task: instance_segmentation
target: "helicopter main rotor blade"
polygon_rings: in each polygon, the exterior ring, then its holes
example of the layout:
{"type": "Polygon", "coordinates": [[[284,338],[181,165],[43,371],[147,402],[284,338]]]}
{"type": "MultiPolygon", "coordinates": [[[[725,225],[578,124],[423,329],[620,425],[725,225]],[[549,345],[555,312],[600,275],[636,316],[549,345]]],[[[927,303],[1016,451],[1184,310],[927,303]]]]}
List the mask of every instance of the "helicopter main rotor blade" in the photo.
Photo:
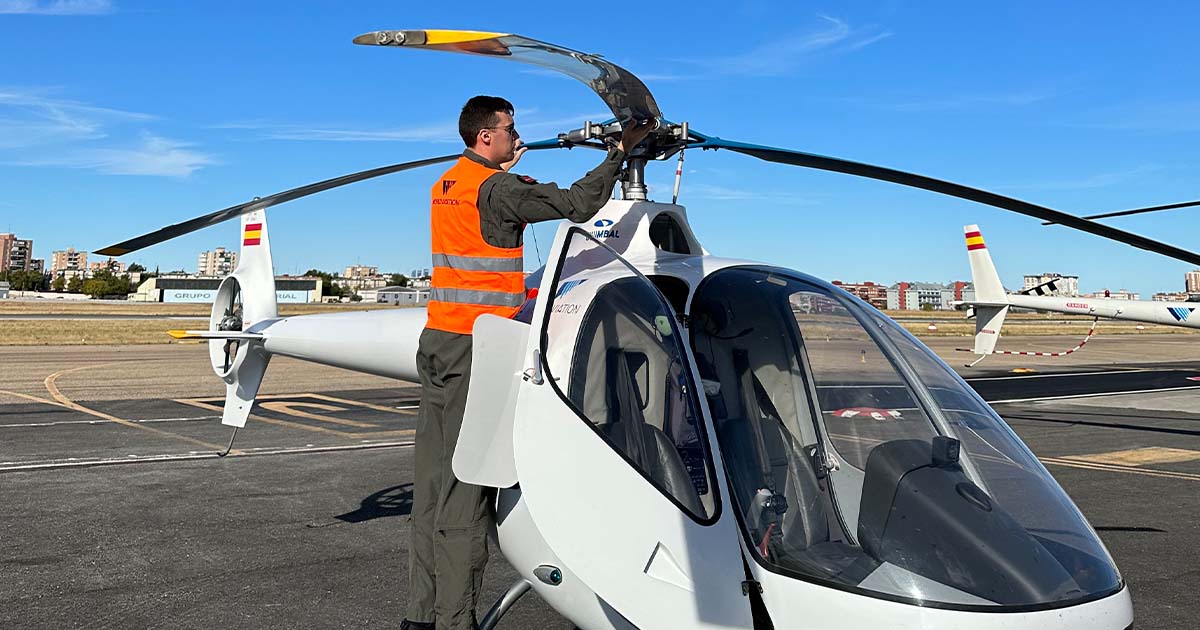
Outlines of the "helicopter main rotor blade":
{"type": "Polygon", "coordinates": [[[690,132],[702,141],[690,146],[708,149],[727,149],[767,161],[846,174],[889,182],[957,197],[1059,224],[1200,266],[1200,255],[1174,246],[1055,210],[987,191],[903,171],[816,154],[726,140],[690,132]]]}
{"type": "Polygon", "coordinates": [[[654,98],[643,82],[629,71],[600,57],[514,34],[486,32],[430,29],[426,30],[384,30],[367,33],[354,38],[353,43],[361,45],[390,46],[461,53],[518,61],[565,74],[584,83],[600,97],[619,121],[662,119],[662,114],[654,98]]]}
{"type": "Polygon", "coordinates": [[[96,255],[119,256],[207,227],[226,221],[256,210],[280,204],[334,188],[385,175],[457,159],[460,154],[454,154],[380,167],[346,175],[302,186],[233,206],[151,232],[95,251],[96,255]]]}
{"type": "MultiPolygon", "coordinates": [[[[453,154],[380,167],[317,182],[239,204],[142,235],[95,251],[96,255],[111,256],[121,256],[176,237],[235,218],[243,214],[291,201],[334,188],[386,175],[457,159],[462,154],[453,154]]],[[[558,148],[562,145],[558,139],[548,139],[523,145],[530,150],[558,148]]]]}
{"type": "MultiPolygon", "coordinates": [[[[1089,220],[1131,215],[1196,206],[1200,206],[1200,201],[1185,202],[1134,209],[1086,216],[1081,218],[1089,220]]],[[[1045,221],[1041,225],[1054,225],[1058,222],[1052,221],[1045,221]]]]}

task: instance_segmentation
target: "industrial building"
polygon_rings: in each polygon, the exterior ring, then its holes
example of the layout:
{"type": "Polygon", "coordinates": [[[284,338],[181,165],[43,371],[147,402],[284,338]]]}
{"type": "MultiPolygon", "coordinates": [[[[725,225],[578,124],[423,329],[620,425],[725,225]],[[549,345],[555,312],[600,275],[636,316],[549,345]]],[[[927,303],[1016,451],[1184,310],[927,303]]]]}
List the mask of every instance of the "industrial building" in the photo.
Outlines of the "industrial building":
{"type": "Polygon", "coordinates": [[[376,303],[382,303],[405,306],[419,306],[427,303],[429,299],[430,289],[420,289],[416,288],[392,286],[377,290],[376,303]]]}
{"type": "MultiPolygon", "coordinates": [[[[151,278],[140,284],[136,293],[131,296],[130,301],[174,303],[213,303],[223,278],[208,277],[168,276],[151,278]]],[[[320,278],[275,277],[277,303],[299,303],[320,302],[323,282],[320,278]]]]}

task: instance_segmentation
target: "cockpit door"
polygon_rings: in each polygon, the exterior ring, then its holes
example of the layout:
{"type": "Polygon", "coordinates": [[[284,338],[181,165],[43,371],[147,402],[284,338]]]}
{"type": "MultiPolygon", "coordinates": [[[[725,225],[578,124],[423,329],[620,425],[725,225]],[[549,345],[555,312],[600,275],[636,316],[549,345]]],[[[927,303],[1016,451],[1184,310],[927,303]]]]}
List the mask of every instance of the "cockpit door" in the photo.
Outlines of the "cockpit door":
{"type": "Polygon", "coordinates": [[[735,518],[700,403],[692,363],[673,309],[650,281],[616,253],[579,228],[564,226],[558,235],[533,316],[526,375],[519,394],[513,449],[521,490],[534,523],[559,559],[603,600],[605,607],[640,628],[752,628],[750,605],[741,588],[745,575],[735,518]]]}

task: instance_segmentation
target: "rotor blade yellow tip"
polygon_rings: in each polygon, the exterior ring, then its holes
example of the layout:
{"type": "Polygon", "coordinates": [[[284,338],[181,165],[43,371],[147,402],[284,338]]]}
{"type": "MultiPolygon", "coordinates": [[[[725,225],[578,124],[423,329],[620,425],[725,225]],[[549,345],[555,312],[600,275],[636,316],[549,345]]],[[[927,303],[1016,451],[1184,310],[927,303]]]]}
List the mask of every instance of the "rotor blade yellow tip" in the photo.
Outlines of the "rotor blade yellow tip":
{"type": "Polygon", "coordinates": [[[484,40],[508,36],[510,34],[502,33],[455,30],[426,30],[426,45],[450,44],[484,40]]]}

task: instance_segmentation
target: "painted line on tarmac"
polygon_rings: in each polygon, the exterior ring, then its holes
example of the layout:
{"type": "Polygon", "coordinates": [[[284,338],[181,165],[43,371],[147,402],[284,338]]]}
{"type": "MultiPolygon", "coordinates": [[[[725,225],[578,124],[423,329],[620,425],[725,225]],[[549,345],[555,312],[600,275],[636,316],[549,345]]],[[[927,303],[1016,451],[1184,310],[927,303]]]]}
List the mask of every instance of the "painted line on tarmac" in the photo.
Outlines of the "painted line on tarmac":
{"type": "Polygon", "coordinates": [[[1090,454],[1062,456],[1062,459],[1098,464],[1133,467],[1137,467],[1149,464],[1163,464],[1182,463],[1200,460],[1200,451],[1165,447],[1145,447],[1141,448],[1090,454]]]}
{"type": "MultiPolygon", "coordinates": [[[[415,435],[415,430],[409,429],[362,432],[351,432],[332,429],[325,427],[299,423],[263,416],[259,414],[251,413],[248,418],[257,421],[308,431],[334,435],[345,438],[395,438],[415,435]]],[[[176,399],[173,401],[179,403],[219,412],[224,411],[221,407],[202,401],[206,399],[176,399]]],[[[280,398],[291,397],[300,397],[304,395],[291,394],[275,396],[280,398]]]]}
{"type": "MultiPolygon", "coordinates": [[[[342,437],[356,437],[356,433],[341,431],[320,426],[316,426],[267,417],[254,413],[248,414],[248,419],[311,432],[325,433],[342,437]]],[[[223,412],[223,408],[203,401],[207,399],[172,399],[178,403],[188,405],[212,411],[223,412]]],[[[263,398],[259,397],[255,400],[263,398]]]]}
{"type": "Polygon", "coordinates": [[[267,401],[259,403],[260,408],[296,417],[360,428],[378,428],[379,425],[307,412],[295,408],[302,407],[330,412],[347,411],[345,408],[327,404],[285,401],[267,401]]]}
{"type": "Polygon", "coordinates": [[[1200,389],[1200,385],[1195,386],[1190,386],[1163,388],[1093,393],[1014,399],[992,400],[986,402],[990,405],[1005,403],[1016,403],[1050,401],[1085,398],[1113,396],[1129,394],[1136,394],[1179,391],[1200,389]]]}
{"type": "Polygon", "coordinates": [[[52,406],[60,407],[70,409],[66,405],[50,400],[22,393],[4,390],[0,390],[0,394],[7,395],[18,398],[52,406]]]}
{"type": "Polygon", "coordinates": [[[224,447],[181,435],[168,431],[136,423],[102,412],[89,408],[72,401],[59,390],[56,383],[57,379],[66,374],[77,372],[83,370],[106,367],[114,363],[107,363],[75,367],[53,373],[46,378],[44,382],[45,387],[55,400],[68,408],[125,426],[156,434],[162,436],[202,446],[207,449],[222,450],[224,447]]]}
{"type": "Polygon", "coordinates": [[[309,393],[308,396],[316,399],[352,405],[400,415],[412,415],[402,413],[397,411],[400,407],[394,408],[380,405],[319,394],[309,393]]]}
{"type": "MultiPolygon", "coordinates": [[[[58,421],[39,423],[11,424],[0,424],[0,429],[15,428],[49,427],[63,425],[74,425],[83,424],[90,425],[107,424],[112,422],[108,420],[73,420],[71,421],[58,421]]],[[[212,416],[202,416],[129,420],[129,422],[138,423],[159,423],[193,421],[221,419],[219,415],[212,416]]]]}
{"type": "Polygon", "coordinates": [[[1097,376],[1146,372],[1195,371],[1192,370],[1141,368],[1119,370],[1069,373],[1045,373],[1021,375],[965,378],[966,382],[983,381],[1028,379],[1058,377],[1087,376],[1097,376]]]}
{"type": "Polygon", "coordinates": [[[411,441],[403,442],[387,442],[337,446],[286,448],[266,447],[240,450],[222,458],[215,452],[141,456],[131,455],[125,458],[112,458],[70,461],[59,460],[33,463],[0,462],[0,474],[8,472],[21,472],[134,464],[220,459],[238,459],[250,457],[311,454],[368,450],[409,448],[415,444],[411,441]]]}
{"type": "Polygon", "coordinates": [[[1091,470],[1140,475],[1194,481],[1200,481],[1200,474],[1137,467],[1106,464],[1051,457],[1040,457],[1039,460],[1045,464],[1091,470]]]}

